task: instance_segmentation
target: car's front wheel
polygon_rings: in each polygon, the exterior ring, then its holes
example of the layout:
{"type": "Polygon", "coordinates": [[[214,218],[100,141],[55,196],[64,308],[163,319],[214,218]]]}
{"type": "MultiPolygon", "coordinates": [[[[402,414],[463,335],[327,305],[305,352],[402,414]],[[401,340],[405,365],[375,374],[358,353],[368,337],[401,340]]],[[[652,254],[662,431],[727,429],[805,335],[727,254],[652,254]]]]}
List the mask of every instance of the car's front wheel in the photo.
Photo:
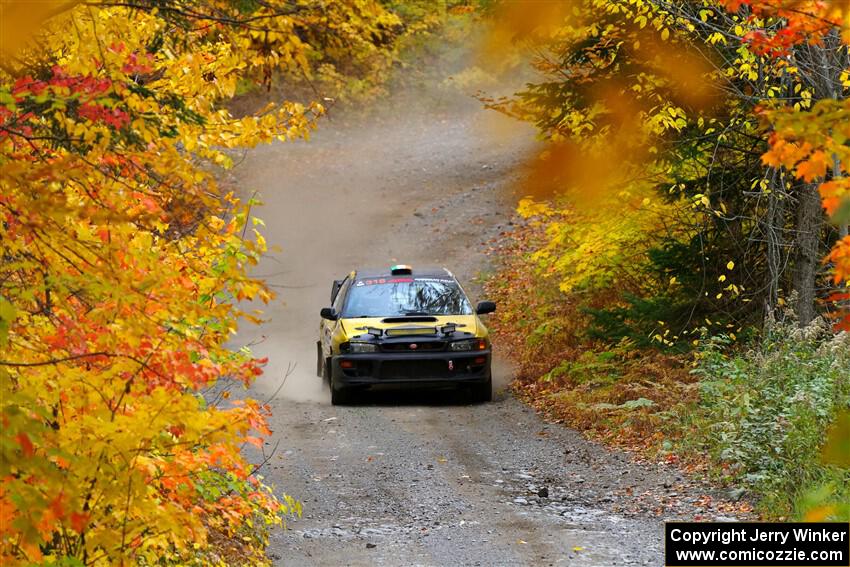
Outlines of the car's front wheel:
{"type": "Polygon", "coordinates": [[[470,395],[472,399],[473,403],[483,403],[492,401],[492,379],[488,378],[486,382],[472,385],[470,391],[470,395]]]}
{"type": "Polygon", "coordinates": [[[337,384],[333,377],[330,365],[330,359],[324,359],[322,375],[325,380],[327,380],[330,388],[332,405],[344,405],[350,403],[352,400],[352,393],[350,389],[341,386],[337,384]]]}
{"type": "Polygon", "coordinates": [[[352,392],[349,388],[339,387],[333,383],[331,379],[331,399],[332,405],[345,405],[351,403],[352,399],[352,392]]]}

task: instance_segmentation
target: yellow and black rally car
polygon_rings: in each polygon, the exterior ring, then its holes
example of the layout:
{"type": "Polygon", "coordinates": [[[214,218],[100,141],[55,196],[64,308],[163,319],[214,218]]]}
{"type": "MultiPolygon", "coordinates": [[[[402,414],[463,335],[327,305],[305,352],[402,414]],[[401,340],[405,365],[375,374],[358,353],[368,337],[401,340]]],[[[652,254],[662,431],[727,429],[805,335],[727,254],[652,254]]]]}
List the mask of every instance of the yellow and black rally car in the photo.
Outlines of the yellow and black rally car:
{"type": "Polygon", "coordinates": [[[494,302],[482,301],[474,309],[455,277],[446,269],[414,270],[408,265],[397,265],[382,271],[353,271],[344,279],[334,281],[331,293],[331,306],[321,309],[320,339],[317,343],[318,374],[329,381],[333,404],[347,403],[353,391],[379,385],[459,386],[469,388],[475,401],[490,401],[492,395],[491,348],[487,330],[478,316],[496,311],[494,302]]]}

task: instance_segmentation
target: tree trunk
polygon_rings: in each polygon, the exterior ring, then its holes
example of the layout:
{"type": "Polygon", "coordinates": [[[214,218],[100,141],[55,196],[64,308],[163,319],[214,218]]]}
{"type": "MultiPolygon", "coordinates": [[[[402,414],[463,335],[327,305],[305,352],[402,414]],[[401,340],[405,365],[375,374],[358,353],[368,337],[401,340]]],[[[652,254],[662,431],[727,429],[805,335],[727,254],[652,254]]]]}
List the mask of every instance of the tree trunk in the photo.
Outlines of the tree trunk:
{"type": "Polygon", "coordinates": [[[787,197],[784,190],[785,179],[778,170],[774,169],[771,173],[770,180],[770,192],[768,196],[768,207],[764,221],[764,236],[767,243],[767,279],[766,283],[767,295],[765,302],[765,318],[773,316],[778,302],[780,285],[780,279],[783,275],[784,257],[784,244],[783,232],[785,228],[785,201],[787,197]]]}
{"type": "Polygon", "coordinates": [[[815,286],[820,260],[820,250],[821,232],[824,221],[824,217],[818,192],[818,184],[808,183],[800,186],[798,193],[799,199],[797,214],[795,246],[795,259],[793,271],[793,287],[797,294],[797,312],[801,326],[805,326],[816,317],[816,290],[815,286]]]}

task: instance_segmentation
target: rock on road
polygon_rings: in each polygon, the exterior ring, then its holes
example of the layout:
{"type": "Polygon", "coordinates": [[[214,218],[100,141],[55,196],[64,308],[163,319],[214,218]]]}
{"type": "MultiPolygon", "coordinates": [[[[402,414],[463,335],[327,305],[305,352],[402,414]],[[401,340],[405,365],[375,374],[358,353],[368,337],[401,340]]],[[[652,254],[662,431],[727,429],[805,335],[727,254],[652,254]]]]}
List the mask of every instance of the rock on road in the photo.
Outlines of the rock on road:
{"type": "MultiPolygon", "coordinates": [[[[303,516],[272,532],[269,555],[278,563],[292,565],[661,565],[662,520],[672,516],[669,507],[661,517],[650,511],[641,494],[678,502],[683,479],[667,468],[634,464],[627,457],[585,440],[576,432],[544,422],[503,390],[511,375],[505,363],[497,368],[495,402],[471,406],[445,392],[381,392],[352,407],[331,407],[327,390],[315,373],[315,346],[320,308],[327,305],[332,280],[359,266],[384,266],[395,262],[448,266],[465,283],[487,268],[486,242],[508,227],[513,203],[512,186],[524,158],[534,147],[534,132],[528,127],[484,110],[472,101],[456,104],[435,100],[396,103],[363,119],[325,121],[312,141],[262,146],[246,154],[234,173],[241,193],[257,192],[265,205],[256,212],[267,223],[263,233],[270,246],[279,246],[255,270],[277,289],[281,299],[264,309],[269,321],[260,327],[240,329],[239,340],[270,360],[266,373],[249,393],[259,400],[271,399],[273,435],[266,448],[278,447],[262,470],[267,482],[303,502],[303,516]]],[[[482,299],[477,286],[467,283],[473,302],[482,299]]]]}

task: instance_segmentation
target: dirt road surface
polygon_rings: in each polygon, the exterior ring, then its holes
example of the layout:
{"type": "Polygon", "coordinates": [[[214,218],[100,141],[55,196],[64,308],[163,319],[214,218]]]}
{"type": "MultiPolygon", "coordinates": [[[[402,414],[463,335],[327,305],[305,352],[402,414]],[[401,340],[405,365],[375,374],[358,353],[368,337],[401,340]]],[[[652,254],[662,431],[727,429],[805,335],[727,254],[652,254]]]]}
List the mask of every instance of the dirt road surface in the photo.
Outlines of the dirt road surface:
{"type": "MultiPolygon", "coordinates": [[[[662,565],[662,520],[677,517],[717,517],[698,488],[667,467],[632,463],[628,457],[587,441],[574,431],[544,422],[503,390],[511,374],[505,363],[497,365],[495,402],[473,406],[445,392],[385,392],[363,398],[361,406],[332,407],[327,390],[315,373],[315,348],[320,308],[327,305],[332,281],[358,266],[380,267],[397,262],[448,266],[466,283],[488,268],[487,242],[509,227],[517,170],[535,143],[532,129],[484,110],[472,101],[456,103],[435,97],[414,104],[398,102],[364,120],[329,120],[311,141],[261,147],[248,153],[235,172],[241,192],[258,191],[265,205],[257,214],[266,221],[265,237],[271,246],[281,246],[256,269],[279,291],[282,300],[265,309],[270,321],[259,328],[240,330],[239,339],[270,360],[267,371],[250,394],[259,399],[271,398],[273,435],[266,450],[277,449],[264,468],[265,480],[303,502],[304,515],[272,533],[270,556],[281,565],[662,565]]],[[[473,302],[481,299],[478,286],[471,284],[473,302]]]]}

